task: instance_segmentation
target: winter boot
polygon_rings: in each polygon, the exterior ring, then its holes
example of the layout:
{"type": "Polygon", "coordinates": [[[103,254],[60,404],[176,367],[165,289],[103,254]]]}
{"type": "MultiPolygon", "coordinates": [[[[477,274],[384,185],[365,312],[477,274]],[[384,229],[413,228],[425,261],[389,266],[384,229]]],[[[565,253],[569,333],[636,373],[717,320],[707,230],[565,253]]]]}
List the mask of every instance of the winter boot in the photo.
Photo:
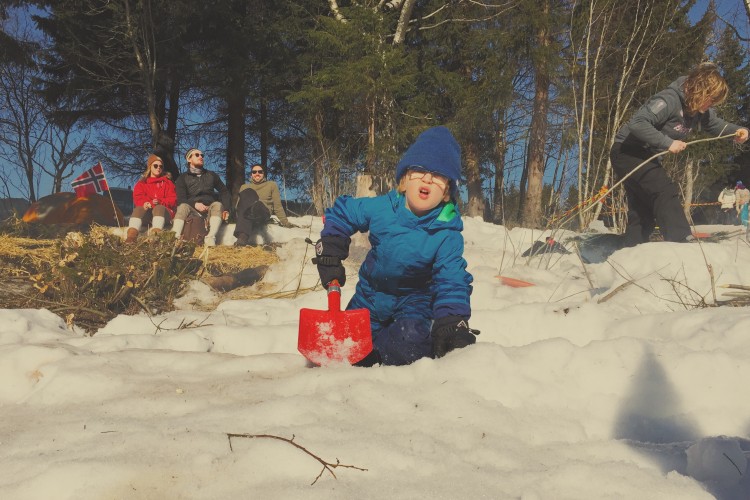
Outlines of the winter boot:
{"type": "Polygon", "coordinates": [[[131,227],[132,228],[128,228],[127,232],[127,236],[125,240],[125,243],[135,243],[139,234],[139,230],[131,227]]]}
{"type": "Polygon", "coordinates": [[[359,367],[371,367],[382,364],[382,359],[380,355],[378,350],[373,349],[367,356],[358,362],[353,365],[359,367]]]}
{"type": "Polygon", "coordinates": [[[236,242],[235,240],[234,246],[247,246],[249,243],[249,237],[247,234],[243,233],[238,233],[237,238],[236,242]]]}

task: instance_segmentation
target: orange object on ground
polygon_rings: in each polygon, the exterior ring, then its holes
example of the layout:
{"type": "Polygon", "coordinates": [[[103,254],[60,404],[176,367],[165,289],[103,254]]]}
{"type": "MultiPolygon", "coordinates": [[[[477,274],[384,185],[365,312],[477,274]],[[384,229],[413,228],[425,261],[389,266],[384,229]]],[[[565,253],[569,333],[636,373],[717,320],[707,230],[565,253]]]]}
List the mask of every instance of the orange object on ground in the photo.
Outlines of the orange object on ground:
{"type": "Polygon", "coordinates": [[[496,278],[499,278],[504,285],[516,288],[535,286],[533,283],[528,282],[517,279],[498,275],[496,278]]]}
{"type": "Polygon", "coordinates": [[[107,197],[96,194],[92,194],[86,197],[78,197],[73,193],[61,192],[41,198],[31,205],[23,217],[23,222],[37,222],[50,225],[55,224],[88,225],[95,223],[102,225],[111,226],[124,225],[124,216],[117,207],[113,207],[112,201],[107,197]]]}

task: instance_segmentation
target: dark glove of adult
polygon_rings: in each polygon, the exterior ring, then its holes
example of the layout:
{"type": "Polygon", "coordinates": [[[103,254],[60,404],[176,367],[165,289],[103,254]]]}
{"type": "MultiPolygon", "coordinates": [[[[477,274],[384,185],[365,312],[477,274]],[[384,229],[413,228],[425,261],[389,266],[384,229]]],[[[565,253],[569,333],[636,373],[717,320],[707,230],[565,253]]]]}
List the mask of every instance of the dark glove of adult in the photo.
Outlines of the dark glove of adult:
{"type": "Polygon", "coordinates": [[[436,358],[442,357],[449,352],[455,349],[464,347],[476,343],[476,336],[481,332],[469,328],[467,320],[460,316],[447,316],[435,320],[432,327],[432,333],[433,356],[436,358]]]}
{"type": "Polygon", "coordinates": [[[312,260],[317,266],[322,284],[327,288],[331,281],[337,280],[342,287],[346,281],[346,276],[344,267],[342,263],[348,256],[349,251],[350,239],[338,236],[323,236],[316,242],[315,246],[317,257],[312,260]]]}

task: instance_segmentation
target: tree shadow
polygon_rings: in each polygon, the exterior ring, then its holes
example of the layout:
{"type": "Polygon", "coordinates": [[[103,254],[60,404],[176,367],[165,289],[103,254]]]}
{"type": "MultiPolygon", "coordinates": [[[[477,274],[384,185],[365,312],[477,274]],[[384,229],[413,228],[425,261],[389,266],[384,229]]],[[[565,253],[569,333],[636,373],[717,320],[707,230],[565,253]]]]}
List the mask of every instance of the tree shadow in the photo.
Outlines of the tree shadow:
{"type": "MultiPolygon", "coordinates": [[[[703,438],[696,422],[684,413],[681,407],[681,400],[656,356],[650,349],[645,352],[640,365],[634,375],[630,392],[621,404],[619,414],[614,424],[613,437],[624,440],[627,444],[653,461],[664,474],[674,471],[687,476],[687,449],[703,438]]],[[[749,471],[742,471],[742,480],[736,484],[726,484],[714,481],[700,481],[706,490],[720,500],[747,500],[750,496],[750,477],[749,471]]],[[[750,440],[739,439],[742,450],[750,453],[750,440]]]]}
{"type": "Polygon", "coordinates": [[[691,441],[701,437],[696,424],[684,414],[681,408],[680,399],[656,356],[649,349],[644,355],[640,365],[633,378],[630,393],[621,404],[620,412],[613,431],[615,438],[647,443],[662,444],[691,441]]]}

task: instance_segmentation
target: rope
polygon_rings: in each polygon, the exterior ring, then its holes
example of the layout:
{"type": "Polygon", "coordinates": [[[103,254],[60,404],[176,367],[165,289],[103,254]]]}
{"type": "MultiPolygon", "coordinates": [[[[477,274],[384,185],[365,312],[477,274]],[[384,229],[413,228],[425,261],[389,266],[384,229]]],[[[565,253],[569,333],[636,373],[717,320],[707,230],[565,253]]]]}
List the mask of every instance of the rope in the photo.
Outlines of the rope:
{"type": "MultiPolygon", "coordinates": [[[[655,154],[638,165],[626,175],[623,177],[611,187],[605,190],[605,186],[595,195],[600,197],[595,200],[588,206],[576,213],[571,214],[569,218],[558,225],[559,228],[571,221],[576,215],[585,213],[593,207],[596,203],[600,201],[608,195],[628,178],[645,165],[655,159],[670,152],[666,150],[655,154]]],[[[723,135],[715,137],[705,138],[687,142],[686,145],[690,145],[732,137],[737,137],[736,133],[723,135]]]]}

